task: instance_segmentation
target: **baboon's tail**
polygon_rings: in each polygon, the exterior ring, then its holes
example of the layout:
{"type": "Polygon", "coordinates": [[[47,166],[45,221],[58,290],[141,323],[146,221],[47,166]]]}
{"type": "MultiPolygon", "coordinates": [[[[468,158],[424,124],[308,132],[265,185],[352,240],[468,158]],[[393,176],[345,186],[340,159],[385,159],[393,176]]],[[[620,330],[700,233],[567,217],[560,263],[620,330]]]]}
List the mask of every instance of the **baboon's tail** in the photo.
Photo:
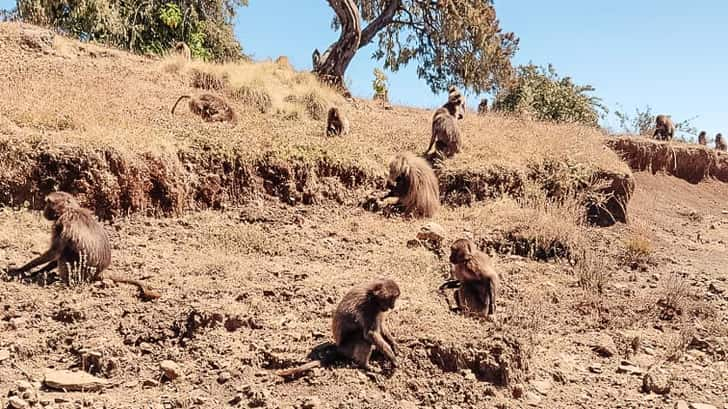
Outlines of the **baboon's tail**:
{"type": "Polygon", "coordinates": [[[119,283],[130,284],[138,287],[141,293],[141,298],[146,301],[154,300],[160,298],[161,296],[158,292],[150,288],[140,281],[138,280],[125,278],[121,277],[111,274],[107,274],[102,277],[105,279],[109,279],[115,282],[119,283]]]}
{"type": "Polygon", "coordinates": [[[283,377],[294,377],[318,367],[321,367],[322,363],[321,360],[314,360],[300,366],[283,370],[276,371],[276,375],[283,377]]]}
{"type": "Polygon", "coordinates": [[[175,103],[171,111],[172,114],[174,114],[174,112],[178,104],[182,99],[187,98],[191,98],[191,96],[189,95],[183,95],[178,98],[178,99],[175,103]]]}

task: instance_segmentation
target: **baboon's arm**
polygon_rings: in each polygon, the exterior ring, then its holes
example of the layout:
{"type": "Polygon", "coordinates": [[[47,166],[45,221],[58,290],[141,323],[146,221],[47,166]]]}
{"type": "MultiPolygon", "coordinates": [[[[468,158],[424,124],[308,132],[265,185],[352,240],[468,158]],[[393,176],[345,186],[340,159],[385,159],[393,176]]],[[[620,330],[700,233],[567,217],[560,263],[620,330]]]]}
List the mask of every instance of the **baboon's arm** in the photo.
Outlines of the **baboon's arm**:
{"type": "Polygon", "coordinates": [[[382,206],[386,206],[395,205],[399,203],[400,199],[399,197],[393,196],[391,197],[386,197],[381,200],[381,202],[382,206]]]}
{"type": "MultiPolygon", "coordinates": [[[[29,271],[38,266],[44,264],[52,262],[50,261],[56,262],[58,257],[60,254],[60,246],[56,243],[58,239],[54,239],[53,244],[46,252],[17,269],[12,269],[11,272],[19,274],[29,271]]],[[[53,267],[47,266],[43,269],[49,271],[53,268],[56,267],[57,263],[53,267]]]]}
{"type": "Polygon", "coordinates": [[[398,354],[398,346],[391,333],[384,325],[381,325],[382,333],[384,340],[390,345],[392,350],[394,354],[398,354]]]}
{"type": "Polygon", "coordinates": [[[424,155],[428,155],[432,149],[435,144],[436,140],[436,136],[434,132],[433,133],[430,143],[427,149],[424,153],[424,155]]]}

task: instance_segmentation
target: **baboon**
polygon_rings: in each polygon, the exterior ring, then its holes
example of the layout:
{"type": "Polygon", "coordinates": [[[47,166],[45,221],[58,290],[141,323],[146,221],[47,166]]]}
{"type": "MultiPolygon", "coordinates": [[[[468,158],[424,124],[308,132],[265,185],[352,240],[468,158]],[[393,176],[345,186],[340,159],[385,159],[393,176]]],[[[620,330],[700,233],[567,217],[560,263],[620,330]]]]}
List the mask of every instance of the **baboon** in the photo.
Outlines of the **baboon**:
{"type": "Polygon", "coordinates": [[[229,105],[221,98],[211,94],[202,94],[197,98],[186,95],[179,96],[170,113],[174,114],[176,107],[181,100],[187,98],[189,99],[189,108],[191,112],[201,117],[205,122],[213,122],[217,121],[222,122],[228,121],[233,122],[237,121],[237,116],[231,106],[229,105]]]}
{"type": "Polygon", "coordinates": [[[348,134],[350,128],[348,119],[344,116],[340,109],[336,107],[331,107],[328,112],[326,135],[329,136],[343,136],[348,134]]]}
{"type": "Polygon", "coordinates": [[[724,141],[721,133],[718,133],[715,137],[715,149],[719,151],[726,151],[728,150],[728,146],[725,141],[724,141]]]}
{"type": "Polygon", "coordinates": [[[451,86],[449,90],[448,102],[440,108],[435,111],[432,122],[432,132],[431,141],[425,153],[425,157],[430,154],[433,147],[435,147],[435,153],[444,157],[449,158],[461,151],[461,137],[457,122],[464,117],[465,105],[465,101],[456,87],[451,86]]]}
{"type": "MultiPolygon", "coordinates": [[[[332,330],[336,348],[336,358],[341,357],[352,360],[361,368],[365,370],[370,370],[369,361],[372,353],[375,348],[387,358],[397,368],[396,354],[398,349],[394,339],[383,323],[383,313],[394,308],[395,302],[401,293],[398,286],[393,280],[381,279],[354,286],[343,298],[335,311],[332,323],[332,330]]],[[[321,360],[314,360],[301,366],[276,372],[280,376],[285,377],[294,376],[324,364],[330,364],[321,360]]]]}
{"type": "Polygon", "coordinates": [[[191,61],[192,57],[190,48],[189,47],[186,43],[179,41],[173,45],[172,49],[174,53],[175,54],[180,56],[186,60],[187,61],[191,61]]]}
{"type": "Polygon", "coordinates": [[[469,314],[482,315],[489,315],[495,312],[496,295],[499,280],[490,258],[484,253],[469,239],[460,239],[455,241],[451,247],[450,261],[452,265],[452,274],[455,279],[447,281],[439,289],[459,287],[454,294],[459,309],[469,314]]]}
{"type": "Polygon", "coordinates": [[[71,273],[79,275],[78,279],[85,281],[109,279],[116,282],[136,285],[140,290],[144,299],[155,299],[161,297],[158,293],[148,288],[140,281],[118,277],[105,271],[111,262],[111,249],[109,241],[103,227],[88,209],[82,208],[73,196],[64,192],[53,192],[46,196],[43,214],[46,219],[53,222],[51,233],[51,244],[49,249],[41,255],[19,268],[9,269],[11,274],[22,274],[34,268],[47,263],[44,267],[32,275],[36,275],[43,272],[49,272],[57,268],[62,281],[67,284],[71,284],[71,273]]]}
{"type": "Polygon", "coordinates": [[[672,120],[669,116],[665,115],[658,115],[656,118],[656,128],[653,137],[659,140],[672,140],[675,132],[675,127],[672,120]]]}
{"type": "Polygon", "coordinates": [[[488,100],[485,98],[483,98],[480,102],[478,106],[478,114],[484,114],[488,112],[488,100]]]}
{"type": "Polygon", "coordinates": [[[703,145],[707,145],[707,136],[706,131],[701,131],[698,136],[698,144],[703,145]]]}
{"type": "Polygon", "coordinates": [[[389,163],[389,175],[387,183],[389,191],[378,203],[380,208],[388,206],[401,205],[404,209],[404,213],[416,217],[432,217],[438,210],[440,205],[439,190],[439,182],[428,162],[422,158],[416,156],[412,153],[406,152],[395,156],[389,163]]]}

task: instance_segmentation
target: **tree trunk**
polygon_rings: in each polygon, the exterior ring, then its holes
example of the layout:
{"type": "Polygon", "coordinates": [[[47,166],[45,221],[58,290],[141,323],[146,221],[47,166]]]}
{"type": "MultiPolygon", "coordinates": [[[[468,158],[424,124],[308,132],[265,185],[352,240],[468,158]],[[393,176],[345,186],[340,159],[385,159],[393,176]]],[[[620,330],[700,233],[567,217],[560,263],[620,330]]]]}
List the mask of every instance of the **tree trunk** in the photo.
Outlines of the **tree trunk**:
{"type": "Polygon", "coordinates": [[[354,0],[328,0],[328,2],[336,14],[341,26],[341,33],[339,39],[327,49],[323,56],[319,56],[318,50],[314,51],[314,72],[324,81],[336,87],[340,87],[347,96],[349,93],[344,82],[344,74],[359,47],[361,36],[361,20],[358,8],[354,0]]]}

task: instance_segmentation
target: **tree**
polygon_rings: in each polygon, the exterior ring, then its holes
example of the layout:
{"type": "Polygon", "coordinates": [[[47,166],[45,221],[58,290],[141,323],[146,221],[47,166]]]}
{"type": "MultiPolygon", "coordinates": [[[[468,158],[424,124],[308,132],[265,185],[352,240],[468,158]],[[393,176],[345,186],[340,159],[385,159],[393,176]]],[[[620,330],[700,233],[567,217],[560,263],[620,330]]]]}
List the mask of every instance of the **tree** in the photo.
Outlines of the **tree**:
{"type": "Polygon", "coordinates": [[[434,92],[447,90],[449,84],[471,89],[478,93],[491,91],[508,80],[512,73],[510,60],[517,49],[518,40],[513,33],[503,33],[499,26],[492,0],[327,0],[336,15],[332,26],[341,30],[340,37],[322,55],[315,49],[313,57],[314,71],[323,79],[344,89],[344,74],[349,64],[358,50],[378,39],[378,47],[373,57],[384,61],[384,68],[395,72],[415,59],[418,63],[417,70],[419,77],[424,79],[434,92]]]}
{"type": "Polygon", "coordinates": [[[577,122],[592,126],[596,126],[600,117],[608,112],[600,98],[586,94],[596,90],[590,85],[576,85],[570,77],[560,77],[553,66],[541,67],[531,64],[517,67],[517,73],[515,81],[509,86],[502,89],[497,93],[493,105],[494,110],[512,112],[522,115],[528,115],[537,120],[559,122],[577,122]]]}
{"type": "Polygon", "coordinates": [[[220,61],[239,59],[243,54],[241,48],[233,33],[232,26],[237,8],[247,5],[247,0],[17,0],[17,12],[21,20],[29,23],[53,27],[84,40],[103,42],[121,48],[144,53],[162,53],[178,40],[188,44],[195,57],[220,61]]]}

